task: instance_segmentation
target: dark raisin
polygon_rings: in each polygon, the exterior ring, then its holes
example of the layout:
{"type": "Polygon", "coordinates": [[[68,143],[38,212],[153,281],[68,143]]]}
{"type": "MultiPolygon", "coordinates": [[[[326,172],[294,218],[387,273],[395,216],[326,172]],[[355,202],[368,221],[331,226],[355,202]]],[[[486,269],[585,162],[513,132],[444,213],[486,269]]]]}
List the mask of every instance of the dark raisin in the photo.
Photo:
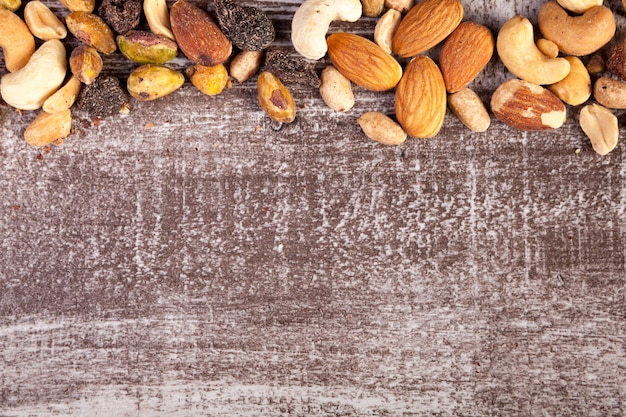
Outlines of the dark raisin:
{"type": "Polygon", "coordinates": [[[265,66],[267,70],[273,73],[285,84],[300,84],[316,88],[320,86],[321,82],[313,64],[309,62],[300,56],[291,54],[285,49],[273,49],[268,51],[266,55],[265,66]]]}
{"type": "Polygon", "coordinates": [[[243,50],[259,51],[268,47],[275,40],[275,30],[271,19],[261,10],[255,7],[241,6],[236,4],[231,0],[215,0],[214,5],[217,18],[221,28],[226,37],[236,46],[243,50]]]}
{"type": "Polygon", "coordinates": [[[120,34],[124,34],[138,26],[142,12],[143,4],[143,0],[103,0],[98,10],[100,17],[116,32],[120,34]]]}
{"type": "Polygon", "coordinates": [[[77,103],[78,108],[87,112],[90,116],[105,117],[119,113],[122,106],[128,102],[128,97],[125,91],[121,86],[120,82],[117,78],[110,76],[106,76],[100,75],[91,85],[84,85],[81,90],[77,103]]]}

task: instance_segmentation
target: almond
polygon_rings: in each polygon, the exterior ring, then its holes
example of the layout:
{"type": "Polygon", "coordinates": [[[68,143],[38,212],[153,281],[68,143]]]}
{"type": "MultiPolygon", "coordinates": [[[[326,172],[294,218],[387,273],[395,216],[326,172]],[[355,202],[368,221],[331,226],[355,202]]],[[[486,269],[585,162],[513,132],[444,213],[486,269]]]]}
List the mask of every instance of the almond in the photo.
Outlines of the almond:
{"type": "Polygon", "coordinates": [[[373,91],[383,91],[391,89],[397,85],[402,76],[402,68],[396,60],[375,43],[361,36],[347,33],[335,33],[328,37],[327,41],[329,57],[335,67],[347,78],[356,84],[373,91]]]}
{"type": "Polygon", "coordinates": [[[396,55],[403,57],[413,57],[426,51],[444,40],[460,23],[464,15],[463,5],[457,0],[424,0],[409,10],[409,11],[401,22],[393,38],[393,48],[396,55]]]}
{"type": "Polygon", "coordinates": [[[397,86],[395,96],[395,107],[397,120],[406,132],[413,137],[422,138],[434,137],[442,127],[446,113],[447,103],[446,90],[442,74],[434,61],[426,56],[417,56],[409,62],[400,81],[397,86]]]}
{"type": "Polygon", "coordinates": [[[491,32],[486,26],[468,21],[460,24],[452,33],[445,42],[442,48],[440,56],[440,66],[447,90],[450,93],[457,92],[469,84],[480,73],[490,60],[493,54],[495,46],[494,38],[491,32]]]}
{"type": "Polygon", "coordinates": [[[170,8],[170,19],[171,27],[179,47],[188,58],[195,63],[206,66],[214,66],[225,62],[229,57],[232,51],[232,44],[226,37],[212,18],[205,11],[194,5],[183,0],[179,0],[170,8]]]}
{"type": "Polygon", "coordinates": [[[566,109],[564,103],[550,91],[538,85],[519,79],[512,79],[505,82],[496,89],[491,98],[491,108],[495,116],[504,123],[521,130],[546,130],[559,128],[566,121],[566,109]]]}

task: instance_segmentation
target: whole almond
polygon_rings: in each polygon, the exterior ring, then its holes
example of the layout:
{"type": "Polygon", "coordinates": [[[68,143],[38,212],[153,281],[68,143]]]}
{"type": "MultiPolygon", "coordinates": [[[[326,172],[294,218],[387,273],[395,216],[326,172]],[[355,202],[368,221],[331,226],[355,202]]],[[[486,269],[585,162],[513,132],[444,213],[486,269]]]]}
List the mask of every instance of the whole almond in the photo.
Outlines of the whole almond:
{"type": "Polygon", "coordinates": [[[185,55],[192,61],[198,64],[206,66],[212,66],[220,64],[226,61],[229,57],[232,51],[232,44],[226,37],[212,18],[205,11],[194,5],[183,0],[179,0],[170,8],[170,17],[171,27],[179,47],[185,55]]]}
{"type": "Polygon", "coordinates": [[[486,26],[468,21],[460,24],[452,33],[445,42],[442,48],[440,56],[440,64],[441,70],[446,86],[448,92],[453,93],[458,91],[469,84],[480,73],[490,60],[493,54],[495,46],[494,38],[491,32],[486,26]]]}
{"type": "Polygon", "coordinates": [[[400,81],[397,86],[395,96],[395,107],[397,120],[403,128],[409,135],[419,138],[427,138],[435,136],[439,131],[443,124],[447,108],[445,84],[441,73],[437,65],[431,58],[424,56],[417,56],[409,62],[400,81]]]}
{"type": "Polygon", "coordinates": [[[329,57],[335,67],[347,78],[356,84],[373,91],[383,91],[391,89],[397,85],[402,76],[402,68],[396,60],[375,43],[361,36],[347,33],[335,33],[328,37],[327,41],[329,57]]]}
{"type": "Polygon", "coordinates": [[[457,0],[424,0],[410,9],[400,24],[393,38],[393,49],[395,54],[402,57],[413,57],[426,51],[444,40],[460,23],[464,15],[463,5],[457,0]]]}
{"type": "Polygon", "coordinates": [[[550,91],[538,85],[519,79],[512,79],[505,82],[496,89],[491,98],[491,108],[495,116],[504,123],[515,128],[528,131],[535,130],[546,130],[559,128],[566,121],[566,109],[564,103],[550,91]]]}

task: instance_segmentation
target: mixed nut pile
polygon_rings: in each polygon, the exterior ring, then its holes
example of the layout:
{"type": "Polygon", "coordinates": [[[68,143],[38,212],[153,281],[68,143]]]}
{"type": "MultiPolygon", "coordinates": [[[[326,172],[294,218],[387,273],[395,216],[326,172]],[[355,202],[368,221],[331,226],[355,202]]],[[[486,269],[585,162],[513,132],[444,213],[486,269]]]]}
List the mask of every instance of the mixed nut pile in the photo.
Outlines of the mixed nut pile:
{"type": "Polygon", "coordinates": [[[598,0],[562,0],[546,2],[539,11],[538,24],[542,38],[536,41],[534,27],[526,17],[516,16],[503,23],[495,39],[489,28],[479,23],[463,20],[465,10],[459,0],[386,0],[305,0],[292,17],[291,38],[296,54],[271,47],[276,34],[272,21],[260,8],[240,5],[234,0],[214,0],[214,16],[188,0],[178,0],[169,7],[165,0],[103,0],[96,11],[96,0],[59,0],[69,11],[64,22],[39,0],[28,1],[22,9],[21,0],[0,0],[0,40],[7,72],[0,80],[0,94],[6,103],[20,110],[42,110],[24,132],[26,142],[34,146],[46,146],[70,135],[73,105],[98,118],[130,111],[128,94],[138,101],[155,100],[174,92],[184,84],[186,77],[205,95],[219,95],[232,79],[243,84],[263,69],[257,78],[258,103],[271,119],[285,124],[295,121],[296,105],[287,85],[297,83],[315,87],[328,107],[342,113],[355,105],[352,83],[373,91],[395,90],[395,119],[374,110],[356,119],[366,136],[387,145],[402,144],[408,136],[425,139],[439,134],[448,108],[472,131],[485,132],[491,124],[490,114],[478,95],[468,87],[497,52],[503,64],[515,77],[496,88],[489,105],[494,116],[505,124],[521,130],[543,130],[560,128],[566,120],[566,106],[581,106],[579,123],[597,153],[605,155],[615,148],[619,135],[618,121],[611,109],[626,109],[626,44],[614,45],[605,61],[602,50],[616,35],[615,15],[598,0]],[[105,75],[101,56],[118,52],[137,64],[123,87],[117,78],[105,75]],[[354,22],[364,15],[377,18],[372,40],[352,33],[326,33],[334,20],[354,22]],[[181,52],[193,63],[184,74],[165,65],[181,52]],[[63,42],[69,32],[80,42],[67,58],[63,42]],[[313,62],[328,55],[331,64],[318,75],[313,62]],[[441,50],[437,61],[424,54],[441,43],[441,50]],[[143,13],[150,30],[137,30],[143,13]],[[595,103],[585,105],[593,95],[595,103]],[[38,48],[35,37],[43,41],[38,48]]]}

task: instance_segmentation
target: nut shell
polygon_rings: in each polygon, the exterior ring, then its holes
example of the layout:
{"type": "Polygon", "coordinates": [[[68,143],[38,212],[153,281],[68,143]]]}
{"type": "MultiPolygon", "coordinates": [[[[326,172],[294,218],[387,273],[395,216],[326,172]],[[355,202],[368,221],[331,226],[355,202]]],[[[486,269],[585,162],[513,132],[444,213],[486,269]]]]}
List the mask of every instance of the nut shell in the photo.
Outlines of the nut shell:
{"type": "Polygon", "coordinates": [[[373,91],[384,91],[394,88],[402,77],[402,68],[396,60],[375,43],[361,36],[347,33],[335,33],[328,37],[327,41],[329,58],[335,67],[347,78],[356,84],[373,91]]]}
{"type": "Polygon", "coordinates": [[[410,135],[417,138],[429,138],[435,136],[443,125],[447,107],[446,89],[442,75],[437,65],[431,58],[424,56],[417,56],[411,60],[405,69],[404,74],[397,86],[395,96],[395,107],[397,120],[406,132],[410,135]]]}
{"type": "Polygon", "coordinates": [[[131,31],[123,35],[119,35],[116,40],[120,50],[125,57],[132,61],[143,64],[163,64],[171,60],[176,57],[178,49],[177,44],[170,39],[162,35],[157,35],[151,32],[139,31],[131,31]]]}
{"type": "Polygon", "coordinates": [[[257,81],[258,97],[259,104],[270,118],[275,121],[283,123],[292,123],[295,119],[296,111],[295,103],[291,94],[278,78],[273,74],[267,71],[265,71],[259,74],[257,81]]]}
{"type": "Polygon", "coordinates": [[[100,52],[106,54],[111,54],[117,50],[113,32],[110,27],[106,24],[102,18],[94,14],[78,11],[80,12],[73,12],[66,16],[66,22],[68,30],[78,39],[87,45],[95,48],[100,52]]]}
{"type": "Polygon", "coordinates": [[[142,101],[151,101],[166,96],[181,87],[184,82],[184,76],[182,73],[161,65],[146,64],[135,69],[129,76],[127,82],[127,89],[130,95],[136,99],[142,101]]]}

